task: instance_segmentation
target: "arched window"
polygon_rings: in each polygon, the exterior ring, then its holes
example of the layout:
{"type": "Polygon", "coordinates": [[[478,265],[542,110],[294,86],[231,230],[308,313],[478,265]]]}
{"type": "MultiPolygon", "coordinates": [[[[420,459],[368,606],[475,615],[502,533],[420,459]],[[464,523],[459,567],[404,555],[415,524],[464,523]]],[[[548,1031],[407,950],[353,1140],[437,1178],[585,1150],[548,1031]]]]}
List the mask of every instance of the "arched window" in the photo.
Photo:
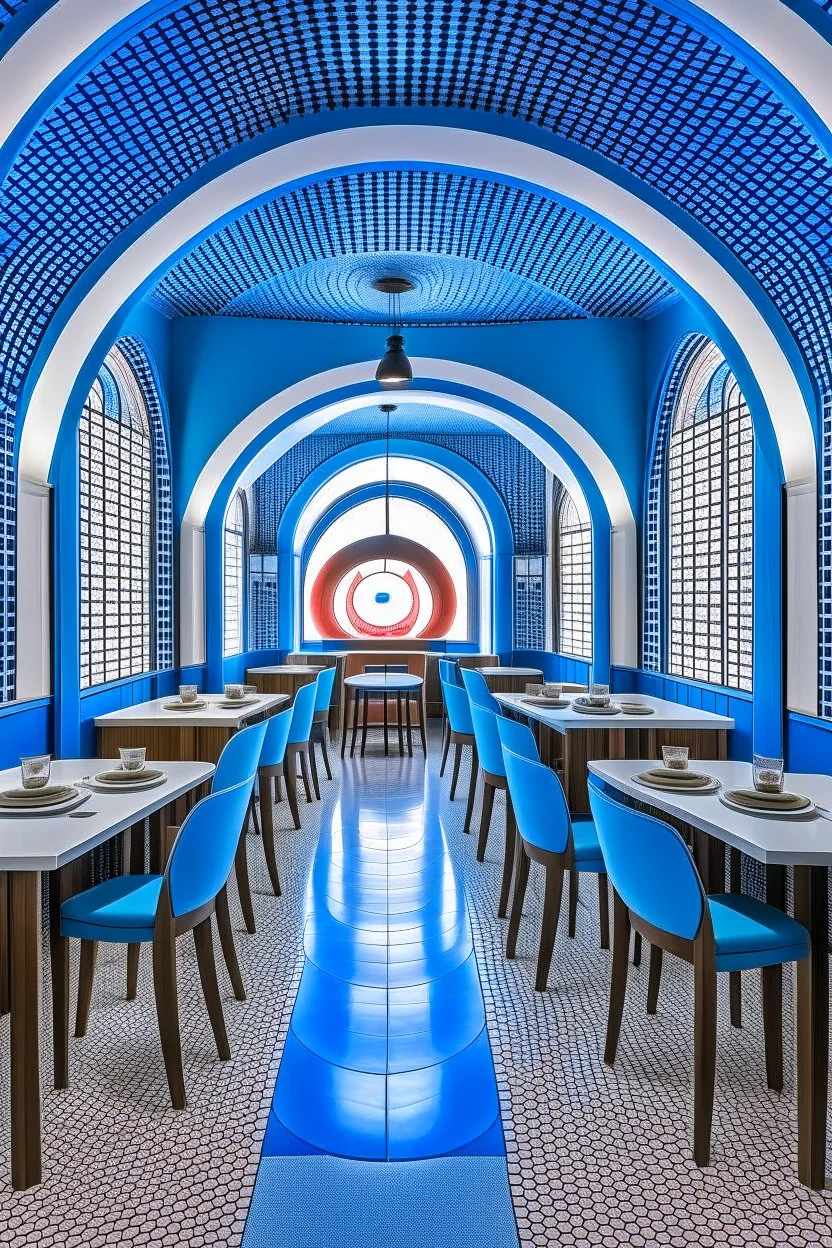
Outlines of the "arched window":
{"type": "Polygon", "coordinates": [[[587,659],[592,657],[592,550],[591,527],[589,516],[581,512],[569,493],[564,490],[556,507],[557,644],[558,652],[587,659]]]}
{"type": "Polygon", "coordinates": [[[153,585],[153,453],[148,409],[142,389],[123,351],[116,345],[109,353],[85,403],[79,428],[81,599],[80,638],[81,688],[145,673],[153,667],[151,612],[153,585]]]}
{"type": "Polygon", "coordinates": [[[753,507],[753,430],[750,414],[737,382],[717,346],[705,341],[689,360],[679,382],[666,453],[667,667],[669,674],[750,691],[752,684],[753,507]]]}
{"type": "Polygon", "coordinates": [[[228,655],[239,654],[244,648],[243,626],[244,618],[244,593],[246,558],[246,505],[242,491],[237,491],[229,506],[225,519],[223,560],[224,578],[224,653],[228,655]]]}

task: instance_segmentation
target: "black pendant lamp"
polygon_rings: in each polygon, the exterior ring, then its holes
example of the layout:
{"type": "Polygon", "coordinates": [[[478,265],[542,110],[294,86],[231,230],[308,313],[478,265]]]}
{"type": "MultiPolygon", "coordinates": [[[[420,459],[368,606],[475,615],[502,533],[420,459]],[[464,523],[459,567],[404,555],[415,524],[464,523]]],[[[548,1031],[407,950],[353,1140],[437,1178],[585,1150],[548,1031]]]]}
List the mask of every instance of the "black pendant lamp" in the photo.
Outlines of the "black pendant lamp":
{"type": "Polygon", "coordinates": [[[412,380],[413,376],[410,362],[404,350],[404,336],[398,331],[401,327],[400,296],[413,290],[415,285],[407,279],[399,277],[384,277],[372,281],[373,288],[388,295],[388,308],[392,332],[387,339],[386,350],[376,370],[376,381],[385,389],[398,389],[407,386],[412,380]]]}

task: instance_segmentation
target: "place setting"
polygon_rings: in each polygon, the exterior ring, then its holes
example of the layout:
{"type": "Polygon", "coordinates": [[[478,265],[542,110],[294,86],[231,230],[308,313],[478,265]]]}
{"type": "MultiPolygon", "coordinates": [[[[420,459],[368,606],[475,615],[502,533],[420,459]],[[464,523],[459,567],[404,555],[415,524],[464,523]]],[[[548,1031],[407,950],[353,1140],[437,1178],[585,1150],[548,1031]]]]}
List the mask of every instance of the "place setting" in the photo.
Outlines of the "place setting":
{"type": "Polygon", "coordinates": [[[681,793],[694,793],[711,794],[719,791],[721,787],[720,781],[713,776],[689,769],[689,746],[662,746],[662,765],[634,776],[633,780],[643,786],[662,791],[681,793]]]}
{"type": "Polygon", "coordinates": [[[179,698],[163,704],[163,709],[167,711],[179,711],[192,712],[196,710],[203,709],[208,706],[208,699],[200,696],[198,686],[194,684],[184,684],[179,686],[179,698]]]}
{"type": "Polygon", "coordinates": [[[521,699],[526,704],[554,709],[565,709],[571,705],[570,699],[562,697],[562,684],[554,682],[530,682],[525,685],[525,692],[521,699]]]}
{"type": "Polygon", "coordinates": [[[609,684],[592,683],[587,695],[578,695],[573,698],[571,704],[574,710],[583,714],[593,714],[603,716],[609,716],[621,714],[621,703],[611,700],[609,684]]]}
{"type": "Polygon", "coordinates": [[[146,747],[123,747],[119,750],[120,766],[104,770],[90,777],[84,777],[78,784],[99,792],[121,793],[152,788],[165,783],[168,773],[157,767],[148,767],[146,760],[146,747]]]}
{"type": "Polygon", "coordinates": [[[215,705],[223,709],[235,709],[257,703],[259,699],[256,686],[233,683],[226,683],[223,689],[223,695],[215,700],[215,705]]]}
{"type": "Polygon", "coordinates": [[[0,815],[8,817],[33,816],[54,816],[67,814],[89,800],[90,792],[76,785],[51,783],[51,754],[22,757],[20,761],[21,775],[21,785],[0,792],[0,815]]]}
{"type": "Polygon", "coordinates": [[[752,775],[753,787],[748,789],[725,789],[720,796],[720,800],[731,809],[764,817],[801,818],[822,813],[808,796],[787,791],[784,787],[784,759],[754,754],[752,761],[752,775]]]}

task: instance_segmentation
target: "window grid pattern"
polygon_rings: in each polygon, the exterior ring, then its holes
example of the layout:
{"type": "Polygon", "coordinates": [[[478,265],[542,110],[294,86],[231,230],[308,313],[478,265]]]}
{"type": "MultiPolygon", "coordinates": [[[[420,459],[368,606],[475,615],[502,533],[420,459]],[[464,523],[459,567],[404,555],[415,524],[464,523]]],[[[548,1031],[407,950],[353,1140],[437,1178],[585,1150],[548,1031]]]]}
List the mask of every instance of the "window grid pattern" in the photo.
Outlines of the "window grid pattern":
{"type": "Polygon", "coordinates": [[[253,554],[249,555],[249,646],[254,649],[273,649],[279,646],[279,609],[277,559],[276,555],[253,554]]]}
{"type": "Polygon", "coordinates": [[[715,345],[707,343],[687,366],[673,420],[667,458],[668,553],[668,670],[671,675],[750,691],[752,686],[753,508],[753,432],[750,414],[737,384],[715,345]]]}
{"type": "Polygon", "coordinates": [[[557,526],[556,548],[557,556],[557,649],[561,653],[584,659],[592,659],[592,548],[591,525],[589,517],[581,516],[572,497],[564,490],[556,508],[557,526]]]}
{"type": "Polygon", "coordinates": [[[165,275],[150,297],[166,315],[231,315],[387,324],[387,297],[373,290],[371,282],[385,273],[400,252],[408,252],[408,273],[417,286],[404,308],[408,323],[503,323],[535,319],[653,315],[677,295],[667,282],[627,245],[575,211],[529,191],[467,176],[425,170],[365,172],[337,177],[282,194],[217,231],[165,275]],[[441,206],[441,211],[427,216],[425,205],[441,206]]]}
{"type": "Polygon", "coordinates": [[[85,404],[79,427],[81,598],[80,639],[81,688],[146,673],[152,666],[151,626],[152,560],[152,452],[148,416],[143,395],[127,361],[117,347],[110,352],[85,404]]]}
{"type": "Polygon", "coordinates": [[[545,649],[545,620],[544,597],[545,590],[544,557],[517,557],[514,561],[514,648],[518,650],[545,649]]]}
{"type": "Polygon", "coordinates": [[[14,422],[0,417],[0,609],[2,616],[0,623],[0,701],[10,701],[16,697],[16,676],[15,667],[16,645],[16,502],[14,458],[14,422]]]}
{"type": "Polygon", "coordinates": [[[246,556],[246,508],[242,493],[238,490],[231,503],[225,518],[223,561],[224,591],[224,655],[235,655],[243,651],[244,621],[244,593],[246,556]]]}
{"type": "Polygon", "coordinates": [[[172,486],[168,442],[159,395],[154,374],[142,344],[136,338],[126,337],[119,340],[118,345],[135,375],[146,403],[152,440],[153,460],[154,534],[153,616],[154,638],[154,662],[157,670],[173,669],[175,653],[172,486]]]}
{"type": "Polygon", "coordinates": [[[821,501],[819,522],[820,536],[819,591],[819,712],[821,716],[832,718],[832,390],[824,394],[822,406],[821,501]]]}

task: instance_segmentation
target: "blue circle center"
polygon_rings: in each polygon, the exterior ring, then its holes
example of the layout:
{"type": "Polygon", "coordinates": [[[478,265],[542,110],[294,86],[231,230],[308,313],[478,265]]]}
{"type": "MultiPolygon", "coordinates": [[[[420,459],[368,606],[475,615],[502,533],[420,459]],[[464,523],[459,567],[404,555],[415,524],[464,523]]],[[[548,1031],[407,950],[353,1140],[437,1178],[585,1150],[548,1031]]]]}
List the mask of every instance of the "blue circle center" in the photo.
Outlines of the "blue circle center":
{"type": "Polygon", "coordinates": [[[390,593],[386,591],[378,591],[375,595],[375,602],[379,604],[384,604],[390,602],[390,593]]]}

